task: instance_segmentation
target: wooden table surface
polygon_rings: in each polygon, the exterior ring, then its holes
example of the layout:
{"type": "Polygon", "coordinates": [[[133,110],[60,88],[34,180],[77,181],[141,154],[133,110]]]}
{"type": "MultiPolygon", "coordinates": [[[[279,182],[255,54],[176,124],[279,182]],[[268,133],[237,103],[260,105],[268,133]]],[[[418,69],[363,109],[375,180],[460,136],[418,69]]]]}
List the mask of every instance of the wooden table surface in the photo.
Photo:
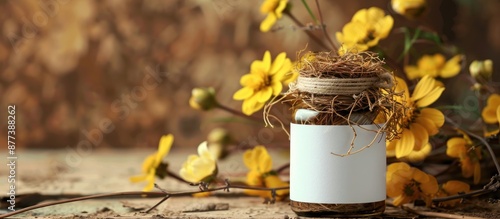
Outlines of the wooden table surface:
{"type": "MultiPolygon", "coordinates": [[[[87,154],[75,157],[73,152],[66,150],[17,150],[18,157],[16,167],[16,195],[35,193],[40,193],[46,195],[66,195],[73,194],[86,195],[102,193],[134,191],[141,191],[144,184],[134,184],[129,182],[128,178],[140,172],[141,165],[144,157],[153,152],[153,149],[143,150],[120,150],[96,149],[87,154]]],[[[82,201],[47,207],[34,210],[11,217],[14,218],[149,218],[298,218],[296,214],[291,210],[287,201],[265,204],[263,199],[258,197],[248,197],[241,194],[241,190],[233,189],[229,194],[221,192],[216,196],[197,198],[189,196],[173,197],[162,204],[155,210],[147,214],[141,212],[157,203],[162,198],[133,198],[127,197],[108,199],[99,199],[82,201]],[[216,204],[222,206],[228,206],[227,210],[196,212],[184,212],[188,210],[197,209],[216,204]]],[[[241,153],[233,154],[226,159],[219,162],[219,173],[224,175],[231,180],[244,180],[247,169],[242,162],[241,153]]],[[[177,172],[188,154],[197,152],[193,150],[173,150],[166,158],[169,162],[171,171],[177,172]]],[[[169,191],[193,191],[198,189],[170,178],[156,181],[160,186],[169,191]]],[[[397,208],[388,207],[384,217],[391,218],[414,218],[417,216],[403,211],[397,208]]],[[[274,167],[278,167],[288,162],[288,153],[284,151],[271,151],[274,167]]],[[[7,193],[8,187],[7,179],[8,173],[2,169],[0,173],[2,196],[7,193]]]]}

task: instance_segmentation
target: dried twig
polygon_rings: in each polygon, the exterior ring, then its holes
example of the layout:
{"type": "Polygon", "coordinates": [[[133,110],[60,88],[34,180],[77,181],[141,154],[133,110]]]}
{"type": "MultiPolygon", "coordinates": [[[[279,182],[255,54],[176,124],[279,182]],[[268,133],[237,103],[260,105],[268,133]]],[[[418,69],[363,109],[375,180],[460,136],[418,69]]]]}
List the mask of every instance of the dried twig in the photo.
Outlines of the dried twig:
{"type": "Polygon", "coordinates": [[[274,203],[276,199],[276,190],[284,190],[289,189],[289,186],[285,187],[269,188],[249,186],[239,185],[232,185],[227,178],[224,181],[224,186],[217,187],[213,188],[208,188],[209,184],[202,182],[191,184],[193,186],[198,186],[199,190],[195,191],[183,192],[169,192],[161,188],[155,183],[155,187],[164,193],[165,197],[152,207],[145,212],[147,213],[154,209],[169,198],[175,195],[195,194],[205,192],[220,191],[224,191],[229,192],[231,188],[236,189],[242,189],[259,190],[270,191],[272,198],[270,203],[274,203]]]}
{"type": "Polygon", "coordinates": [[[477,217],[461,215],[446,213],[435,212],[425,211],[416,210],[406,206],[402,206],[401,208],[406,211],[410,213],[422,216],[429,217],[443,218],[458,219],[484,219],[480,217],[477,217]]]}

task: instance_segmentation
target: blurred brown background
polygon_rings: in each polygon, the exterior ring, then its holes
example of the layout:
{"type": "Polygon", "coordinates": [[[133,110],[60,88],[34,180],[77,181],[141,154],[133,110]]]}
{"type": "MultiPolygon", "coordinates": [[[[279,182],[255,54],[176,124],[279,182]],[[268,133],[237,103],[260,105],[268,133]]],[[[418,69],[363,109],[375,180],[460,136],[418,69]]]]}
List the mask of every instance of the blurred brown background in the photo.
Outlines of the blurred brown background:
{"type": "MultiPolygon", "coordinates": [[[[291,20],[285,17],[277,25],[284,29],[271,33],[261,33],[258,26],[265,16],[259,13],[260,0],[146,0],[142,1],[120,0],[89,1],[83,0],[8,0],[0,2],[0,104],[1,120],[0,141],[5,142],[7,132],[6,111],[9,104],[16,104],[16,139],[18,148],[59,148],[72,147],[89,134],[96,139],[102,134],[98,146],[104,148],[156,147],[159,137],[166,133],[174,133],[176,147],[194,147],[204,140],[211,127],[222,126],[229,127],[236,140],[243,141],[260,133],[261,126],[242,124],[223,124],[213,119],[231,116],[223,111],[200,112],[189,108],[188,101],[193,87],[212,86],[216,88],[218,101],[239,111],[242,103],[232,100],[232,95],[239,87],[239,77],[248,72],[251,61],[261,58],[265,50],[270,50],[273,56],[284,50],[294,61],[297,51],[306,48],[313,50],[320,49],[302,31],[291,27],[291,20]],[[107,133],[98,131],[103,122],[105,127],[111,125],[115,128],[107,133]]],[[[391,12],[389,0],[364,1],[331,1],[321,0],[326,26],[333,37],[358,9],[377,6],[387,10],[396,18],[395,28],[405,25],[417,26],[420,22],[445,35],[450,42],[455,44],[467,55],[466,66],[474,59],[491,59],[500,64],[500,14],[496,11],[500,6],[499,0],[429,0],[429,9],[420,21],[409,21],[391,12]]],[[[292,0],[294,14],[304,23],[312,22],[298,0],[292,0]]],[[[389,49],[398,49],[396,38],[381,41],[389,49]]],[[[458,76],[458,86],[465,90],[469,85],[458,76]]],[[[275,136],[285,140],[285,135],[276,131],[275,136]]],[[[453,92],[453,86],[446,91],[453,92]]],[[[312,7],[315,1],[309,1],[312,7]]]]}

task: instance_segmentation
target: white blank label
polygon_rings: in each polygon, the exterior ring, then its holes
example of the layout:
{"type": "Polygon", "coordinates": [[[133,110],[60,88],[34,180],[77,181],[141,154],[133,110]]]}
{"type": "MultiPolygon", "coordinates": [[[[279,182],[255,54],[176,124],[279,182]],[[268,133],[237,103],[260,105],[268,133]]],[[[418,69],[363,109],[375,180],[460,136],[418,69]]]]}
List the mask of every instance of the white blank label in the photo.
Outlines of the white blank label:
{"type": "Polygon", "coordinates": [[[340,204],[365,203],[385,200],[386,194],[385,176],[386,172],[386,152],[385,135],[381,133],[377,136],[374,130],[378,130],[377,125],[360,125],[370,131],[365,130],[357,126],[352,126],[356,131],[357,136],[354,142],[354,151],[358,150],[367,145],[376,137],[372,145],[358,153],[342,157],[331,153],[346,154],[351,144],[354,134],[352,128],[346,125],[311,125],[291,124],[290,192],[290,199],[294,201],[313,203],[340,204]]]}

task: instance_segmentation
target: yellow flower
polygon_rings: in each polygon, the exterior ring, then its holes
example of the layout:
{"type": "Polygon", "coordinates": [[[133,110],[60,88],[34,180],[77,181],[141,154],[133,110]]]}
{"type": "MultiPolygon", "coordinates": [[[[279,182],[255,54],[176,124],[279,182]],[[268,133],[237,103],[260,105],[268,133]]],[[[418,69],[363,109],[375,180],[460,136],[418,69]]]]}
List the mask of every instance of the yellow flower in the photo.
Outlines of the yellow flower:
{"type": "Polygon", "coordinates": [[[193,109],[202,110],[206,110],[204,111],[210,110],[216,107],[217,107],[218,104],[215,98],[215,90],[211,87],[209,88],[195,88],[192,90],[192,94],[190,99],[189,100],[189,104],[193,109]]]}
{"type": "Polygon", "coordinates": [[[271,28],[276,22],[276,21],[282,17],[283,12],[286,8],[288,1],[289,0],[265,0],[262,4],[260,10],[262,14],[267,14],[267,16],[260,26],[260,30],[263,32],[268,32],[271,28]]]}
{"type": "Polygon", "coordinates": [[[387,156],[392,157],[408,159],[413,162],[422,160],[427,156],[431,149],[429,142],[429,137],[438,133],[440,128],[444,123],[444,116],[441,111],[436,109],[427,107],[439,98],[444,89],[441,84],[434,79],[428,76],[424,76],[417,84],[410,98],[408,87],[403,79],[396,77],[397,84],[394,92],[403,93],[403,97],[398,99],[404,106],[404,118],[400,128],[402,131],[400,138],[394,139],[387,144],[387,156]]]}
{"type": "Polygon", "coordinates": [[[201,143],[198,147],[198,155],[190,155],[187,160],[183,163],[182,167],[179,173],[182,178],[187,181],[193,183],[197,183],[202,181],[206,182],[210,182],[215,177],[217,173],[216,156],[212,154],[208,147],[206,141],[201,143]]]}
{"type": "Polygon", "coordinates": [[[420,16],[425,10],[427,6],[427,4],[426,0],[391,0],[391,5],[394,11],[399,14],[404,16],[410,19],[414,19],[420,16]]]}
{"type": "Polygon", "coordinates": [[[481,170],[480,161],[482,157],[481,155],[481,151],[480,147],[474,147],[474,144],[470,138],[467,134],[463,133],[463,137],[456,137],[452,138],[447,141],[447,152],[446,150],[447,155],[451,157],[458,158],[461,164],[462,175],[467,178],[474,176],[474,184],[479,183],[481,175],[481,170]]]}
{"type": "Polygon", "coordinates": [[[165,177],[165,173],[163,173],[164,169],[159,169],[167,167],[160,165],[162,160],[169,152],[172,145],[174,139],[173,135],[169,134],[170,135],[165,135],[161,137],[158,148],[157,152],[148,156],[144,161],[142,165],[142,175],[134,176],[130,177],[130,181],[135,183],[142,181],[148,181],[147,185],[144,187],[143,191],[151,191],[154,186],[155,176],[159,176],[161,178],[165,177]]]}
{"type": "MultiPolygon", "coordinates": [[[[283,187],[288,186],[288,183],[282,181],[276,173],[272,171],[272,160],[265,147],[263,146],[257,146],[252,149],[246,151],[243,156],[243,160],[246,167],[250,170],[247,175],[246,181],[248,185],[253,186],[259,186],[263,187],[272,188],[283,187]]],[[[244,192],[249,195],[259,196],[266,198],[271,198],[271,192],[262,190],[245,190],[244,192]]],[[[277,194],[277,199],[279,200],[289,193],[289,190],[279,190],[275,193],[277,194]]]]}
{"type": "Polygon", "coordinates": [[[394,20],[390,15],[385,15],[385,12],[381,9],[376,7],[372,7],[368,9],[362,9],[355,13],[351,21],[344,26],[341,32],[337,32],[336,35],[338,41],[343,44],[343,46],[339,53],[351,50],[358,52],[364,51],[371,47],[377,45],[380,40],[386,38],[389,34],[393,26],[394,20]]]}
{"type": "Polygon", "coordinates": [[[462,59],[462,55],[457,55],[446,61],[445,57],[441,54],[435,54],[433,55],[425,55],[420,58],[417,63],[417,66],[410,65],[404,67],[407,76],[410,80],[423,77],[426,75],[428,75],[434,78],[436,77],[447,78],[454,77],[460,72],[461,68],[460,63],[462,59]]]}
{"type": "MultiPolygon", "coordinates": [[[[440,187],[438,192],[435,197],[444,197],[467,193],[471,190],[469,184],[459,181],[454,180],[450,180],[444,184],[440,187]]],[[[454,199],[456,200],[452,200],[439,203],[439,206],[446,207],[453,207],[460,202],[460,199],[454,199]]]]}
{"type": "Polygon", "coordinates": [[[399,206],[403,204],[412,202],[418,199],[425,201],[428,206],[431,204],[433,196],[435,195],[438,190],[438,186],[436,178],[423,172],[416,168],[411,167],[407,164],[403,162],[390,164],[387,168],[386,182],[387,196],[393,198],[394,198],[394,205],[399,206]]]}
{"type": "Polygon", "coordinates": [[[498,123],[500,120],[500,95],[498,94],[493,94],[488,97],[486,106],[483,110],[482,113],[482,117],[485,123],[498,123]]]}
{"type": "Polygon", "coordinates": [[[470,64],[469,69],[471,75],[478,83],[483,84],[491,80],[492,75],[493,71],[493,64],[492,60],[489,59],[481,61],[475,60],[470,64]]]}
{"type": "Polygon", "coordinates": [[[296,73],[291,73],[292,64],[290,59],[286,58],[286,53],[282,52],[276,58],[274,62],[271,62],[271,56],[269,51],[266,51],[262,61],[258,60],[252,62],[250,73],[243,75],[240,80],[240,84],[244,86],[233,95],[233,99],[238,100],[243,100],[242,110],[246,115],[250,115],[261,109],[270,98],[279,94],[283,88],[283,84],[287,84],[291,78],[294,78],[296,73]]]}

